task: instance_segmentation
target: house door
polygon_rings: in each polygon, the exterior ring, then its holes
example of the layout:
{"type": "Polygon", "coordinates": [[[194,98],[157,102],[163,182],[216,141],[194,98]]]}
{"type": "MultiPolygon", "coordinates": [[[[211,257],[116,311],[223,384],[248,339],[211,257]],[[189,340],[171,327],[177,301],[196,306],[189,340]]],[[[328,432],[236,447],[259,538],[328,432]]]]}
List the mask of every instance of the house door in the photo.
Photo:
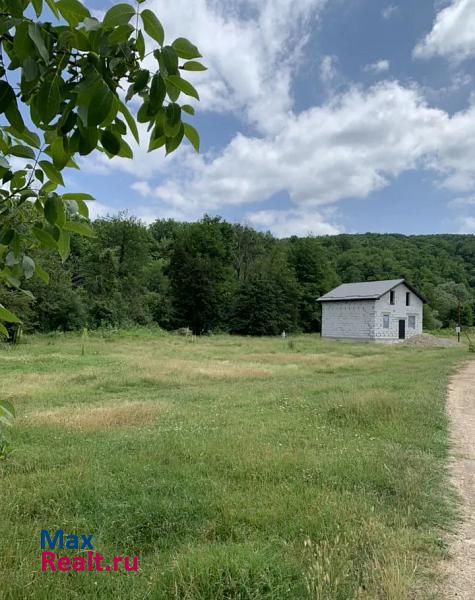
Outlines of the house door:
{"type": "Polygon", "coordinates": [[[406,337],[406,321],[404,320],[399,320],[399,338],[400,340],[404,340],[406,337]]]}

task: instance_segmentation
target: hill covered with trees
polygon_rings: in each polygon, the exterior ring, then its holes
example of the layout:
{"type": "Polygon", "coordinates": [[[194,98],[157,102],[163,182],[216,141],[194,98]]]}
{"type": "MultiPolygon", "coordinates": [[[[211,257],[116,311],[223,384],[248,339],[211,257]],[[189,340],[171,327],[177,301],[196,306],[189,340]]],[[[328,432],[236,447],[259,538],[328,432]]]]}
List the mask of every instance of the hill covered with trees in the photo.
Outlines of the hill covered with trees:
{"type": "Polygon", "coordinates": [[[190,328],[196,333],[218,331],[255,335],[276,335],[283,330],[312,332],[320,329],[320,308],[315,299],[340,283],[380,279],[405,278],[420,290],[429,302],[424,315],[427,328],[456,324],[459,301],[462,307],[462,324],[472,325],[475,305],[475,236],[467,235],[406,236],[394,234],[367,234],[278,239],[246,227],[207,217],[196,223],[182,223],[160,220],[148,226],[126,215],[111,218],[96,220],[93,224],[96,238],[73,237],[70,258],[63,264],[56,255],[41,250],[43,263],[51,275],[49,285],[32,278],[28,286],[35,300],[22,293],[0,288],[0,302],[13,309],[23,318],[24,329],[42,331],[157,324],[165,329],[190,328]]]}

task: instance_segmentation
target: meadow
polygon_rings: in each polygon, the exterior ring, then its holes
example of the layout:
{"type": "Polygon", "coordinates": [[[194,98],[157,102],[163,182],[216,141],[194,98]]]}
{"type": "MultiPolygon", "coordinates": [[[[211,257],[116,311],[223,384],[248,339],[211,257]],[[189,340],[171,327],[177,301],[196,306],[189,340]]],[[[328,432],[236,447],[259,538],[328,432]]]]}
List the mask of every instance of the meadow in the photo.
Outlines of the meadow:
{"type": "Polygon", "coordinates": [[[467,356],[465,348],[428,348],[325,342],[310,334],[289,339],[218,336],[190,338],[140,330],[96,333],[84,339],[77,335],[32,336],[16,347],[0,347],[0,386],[2,397],[14,401],[18,415],[11,436],[13,453],[0,464],[0,598],[7,600],[68,598],[218,600],[363,600],[376,599],[399,600],[436,598],[432,583],[437,579],[437,562],[447,554],[443,533],[454,524],[456,505],[447,477],[448,440],[445,399],[448,378],[467,356]],[[40,572],[40,530],[94,535],[94,549],[105,555],[139,556],[139,571],[110,573],[40,572]]]}

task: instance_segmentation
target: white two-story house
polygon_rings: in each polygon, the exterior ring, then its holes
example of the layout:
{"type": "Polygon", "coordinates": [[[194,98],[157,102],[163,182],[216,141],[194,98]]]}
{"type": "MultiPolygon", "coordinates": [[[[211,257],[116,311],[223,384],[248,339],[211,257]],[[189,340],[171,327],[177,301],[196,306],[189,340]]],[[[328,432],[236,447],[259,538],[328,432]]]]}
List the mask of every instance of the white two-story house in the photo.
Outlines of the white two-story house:
{"type": "Polygon", "coordinates": [[[397,342],[422,333],[423,319],[423,305],[426,301],[420,293],[403,279],[379,281],[343,284],[318,299],[322,306],[322,337],[332,339],[348,339],[366,341],[397,342]]]}

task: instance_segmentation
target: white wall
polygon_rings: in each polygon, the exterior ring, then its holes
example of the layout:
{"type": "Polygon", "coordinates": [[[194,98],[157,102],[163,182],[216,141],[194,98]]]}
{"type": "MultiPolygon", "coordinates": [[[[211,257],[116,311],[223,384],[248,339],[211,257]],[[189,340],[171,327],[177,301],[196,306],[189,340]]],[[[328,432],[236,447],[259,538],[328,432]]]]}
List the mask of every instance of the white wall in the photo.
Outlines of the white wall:
{"type": "Polygon", "coordinates": [[[374,339],[375,331],[375,301],[330,301],[328,302],[322,302],[322,337],[340,339],[359,339],[363,340],[374,339]]]}
{"type": "Polygon", "coordinates": [[[399,339],[399,320],[405,319],[406,323],[406,338],[408,338],[422,333],[423,309],[423,303],[420,298],[410,291],[405,284],[401,284],[394,289],[395,295],[395,305],[390,305],[390,292],[375,302],[375,317],[376,321],[375,334],[375,338],[382,341],[387,340],[395,341],[399,339]],[[409,329],[409,315],[414,315],[416,318],[416,325],[415,329],[409,329]],[[383,314],[389,314],[389,329],[384,329],[383,324],[383,314]],[[410,306],[406,306],[406,292],[410,292],[410,306]]]}

